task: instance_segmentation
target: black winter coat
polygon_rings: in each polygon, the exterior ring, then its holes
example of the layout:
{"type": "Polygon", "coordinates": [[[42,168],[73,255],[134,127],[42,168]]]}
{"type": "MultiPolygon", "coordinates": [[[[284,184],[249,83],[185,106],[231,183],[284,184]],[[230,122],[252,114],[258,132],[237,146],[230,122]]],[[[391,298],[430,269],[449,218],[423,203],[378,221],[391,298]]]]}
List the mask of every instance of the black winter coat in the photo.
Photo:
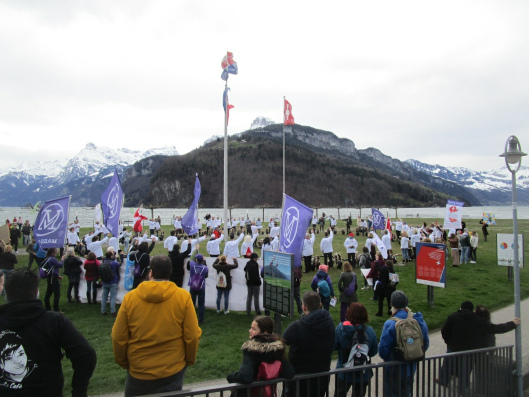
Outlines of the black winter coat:
{"type": "Polygon", "coordinates": [[[443,339],[452,352],[456,352],[484,348],[490,344],[490,335],[505,333],[515,329],[515,325],[512,321],[501,324],[494,324],[476,315],[473,311],[467,310],[460,310],[450,315],[449,315],[441,331],[443,339]]]}

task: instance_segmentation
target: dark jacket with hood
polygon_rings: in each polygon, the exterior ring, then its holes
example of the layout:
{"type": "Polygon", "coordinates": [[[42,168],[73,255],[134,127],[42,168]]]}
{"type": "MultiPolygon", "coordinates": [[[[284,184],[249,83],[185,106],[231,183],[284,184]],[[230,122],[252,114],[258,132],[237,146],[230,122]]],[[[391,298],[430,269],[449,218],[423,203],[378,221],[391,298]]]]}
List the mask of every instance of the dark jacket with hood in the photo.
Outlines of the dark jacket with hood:
{"type": "Polygon", "coordinates": [[[172,273],[170,279],[180,287],[182,287],[184,275],[185,274],[184,267],[184,262],[187,257],[191,252],[191,244],[188,244],[186,251],[180,252],[173,248],[173,249],[168,255],[171,260],[172,264],[172,273]]]}
{"type": "Polygon", "coordinates": [[[4,397],[13,396],[61,396],[64,383],[61,362],[64,350],[67,358],[71,361],[73,369],[72,388],[72,393],[74,397],[87,395],[88,384],[96,364],[96,355],[94,350],[83,336],[64,315],[51,311],[47,311],[39,299],[11,302],[0,306],[0,360],[4,365],[7,360],[11,360],[12,364],[9,368],[17,368],[17,374],[10,373],[3,364],[0,370],[0,395],[4,397]]]}
{"type": "Polygon", "coordinates": [[[456,352],[483,348],[488,347],[490,343],[489,339],[491,335],[505,333],[515,329],[516,325],[512,321],[501,324],[494,324],[479,316],[470,310],[461,309],[450,315],[449,315],[441,331],[443,339],[452,352],[456,352]]]}
{"type": "Polygon", "coordinates": [[[244,268],[244,269],[246,276],[246,282],[247,286],[260,286],[261,284],[261,279],[259,269],[259,264],[254,259],[250,259],[246,264],[244,268]]]}
{"type": "Polygon", "coordinates": [[[320,309],[311,312],[289,325],[283,334],[283,338],[286,344],[290,346],[288,358],[298,374],[305,373],[314,373],[328,371],[330,370],[331,356],[334,349],[335,333],[335,326],[331,316],[326,310],[320,309]]]}
{"type": "MultiPolygon", "coordinates": [[[[295,375],[294,367],[286,360],[286,347],[283,341],[277,335],[263,334],[259,334],[244,343],[241,349],[243,352],[243,361],[238,371],[230,373],[227,377],[228,383],[239,383],[248,384],[256,380],[259,367],[262,362],[272,363],[277,360],[281,361],[282,367],[280,377],[290,379],[295,375]]],[[[247,390],[242,390],[245,396],[247,390]]]]}

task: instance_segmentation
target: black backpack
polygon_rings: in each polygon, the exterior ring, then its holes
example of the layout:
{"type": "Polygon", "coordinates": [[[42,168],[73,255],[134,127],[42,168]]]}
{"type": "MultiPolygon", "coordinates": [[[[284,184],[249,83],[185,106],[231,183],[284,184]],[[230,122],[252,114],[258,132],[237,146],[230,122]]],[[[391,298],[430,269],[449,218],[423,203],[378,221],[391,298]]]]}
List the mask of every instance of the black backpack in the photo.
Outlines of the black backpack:
{"type": "Polygon", "coordinates": [[[114,279],[115,274],[111,267],[111,262],[113,261],[108,260],[104,260],[100,266],[99,265],[98,271],[102,282],[110,282],[114,279]]]}

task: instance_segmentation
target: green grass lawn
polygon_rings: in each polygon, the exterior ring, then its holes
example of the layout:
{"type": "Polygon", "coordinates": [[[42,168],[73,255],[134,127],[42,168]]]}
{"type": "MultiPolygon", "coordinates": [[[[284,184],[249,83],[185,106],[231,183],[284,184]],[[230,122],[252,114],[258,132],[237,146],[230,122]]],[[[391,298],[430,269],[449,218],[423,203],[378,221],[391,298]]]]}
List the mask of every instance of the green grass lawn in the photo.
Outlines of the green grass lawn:
{"type": "MultiPolygon", "coordinates": [[[[415,262],[396,268],[401,280],[398,288],[405,291],[409,299],[409,305],[413,311],[421,311],[431,331],[439,329],[449,314],[458,309],[461,302],[465,300],[471,300],[476,304],[482,304],[492,310],[514,303],[513,283],[507,280],[507,268],[496,265],[496,233],[512,233],[512,221],[506,220],[497,221],[498,225],[489,227],[489,241],[484,242],[478,220],[466,220],[467,228],[479,232],[480,241],[477,253],[477,263],[464,265],[458,268],[451,267],[448,259],[447,289],[435,288],[434,297],[435,307],[429,307],[427,301],[427,286],[415,283],[415,262]]],[[[205,321],[196,365],[187,369],[185,382],[190,383],[211,379],[224,378],[230,372],[238,369],[242,358],[240,347],[247,338],[251,320],[244,312],[231,312],[227,315],[217,314],[215,310],[206,310],[205,321]]],[[[66,277],[61,288],[61,307],[65,314],[85,336],[96,350],[98,362],[89,387],[89,395],[123,391],[126,372],[114,363],[110,336],[114,318],[100,315],[100,305],[70,304],[66,302],[66,277]]],[[[366,305],[370,318],[370,324],[379,336],[386,317],[379,318],[374,316],[378,309],[377,302],[371,301],[373,290],[358,290],[358,300],[366,305]]],[[[345,222],[338,222],[338,232],[335,236],[333,244],[335,253],[340,253],[346,258],[343,243],[346,237],[341,231],[345,229],[345,222]]],[[[70,362],[64,358],[63,365],[65,376],[65,395],[72,394],[70,385],[72,373],[70,362]]],[[[523,299],[529,296],[529,274],[526,269],[521,269],[521,291],[523,299]]],[[[310,284],[314,273],[303,275],[301,293],[310,290],[310,284]]],[[[521,220],[519,224],[520,233],[529,234],[529,220],[521,220]]],[[[337,284],[341,271],[334,268],[329,271],[337,291],[337,284]]],[[[413,225],[418,225],[425,221],[442,221],[442,219],[403,219],[413,225]]],[[[339,324],[339,304],[330,310],[335,322],[339,324]]],[[[152,254],[166,254],[163,244],[158,242],[152,254]]],[[[315,254],[319,254],[319,244],[323,234],[318,233],[314,247],[315,254]]],[[[27,266],[27,256],[22,254],[19,258],[19,266],[27,266]]],[[[46,280],[41,280],[40,297],[44,296],[46,288],[46,280]]],[[[287,318],[282,318],[283,330],[294,320],[287,318]]],[[[366,237],[357,237],[360,248],[364,245],[366,237]]],[[[394,252],[400,252],[400,246],[393,242],[394,252]]],[[[525,245],[525,256],[529,254],[529,247],[525,245]]],[[[358,280],[362,280],[360,272],[356,270],[358,280]]],[[[204,253],[206,241],[201,244],[204,253]]],[[[81,231],[82,236],[86,233],[86,229],[81,231]]],[[[169,225],[165,229],[168,236],[169,225]]]]}

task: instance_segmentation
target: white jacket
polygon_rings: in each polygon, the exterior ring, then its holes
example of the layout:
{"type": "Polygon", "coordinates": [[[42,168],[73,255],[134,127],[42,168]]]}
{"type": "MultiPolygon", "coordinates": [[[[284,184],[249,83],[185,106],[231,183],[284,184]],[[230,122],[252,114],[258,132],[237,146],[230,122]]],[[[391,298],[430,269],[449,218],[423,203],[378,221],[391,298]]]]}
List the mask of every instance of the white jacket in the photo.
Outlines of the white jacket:
{"type": "Polygon", "coordinates": [[[309,239],[305,238],[304,241],[303,245],[302,256],[312,256],[313,254],[313,245],[315,241],[315,237],[314,233],[311,233],[311,238],[309,239]]]}
{"type": "Polygon", "coordinates": [[[238,239],[226,242],[223,253],[227,258],[236,258],[240,256],[239,249],[238,245],[242,240],[244,237],[244,233],[241,233],[238,239]]]}
{"type": "Polygon", "coordinates": [[[356,253],[356,249],[358,245],[358,244],[355,238],[351,237],[349,237],[345,240],[344,245],[345,249],[346,248],[347,253],[356,253]]]}
{"type": "Polygon", "coordinates": [[[320,243],[320,248],[323,253],[332,253],[333,249],[332,243],[333,239],[333,233],[331,230],[329,233],[329,237],[323,238],[320,243]]]}
{"type": "Polygon", "coordinates": [[[167,252],[172,252],[174,245],[175,244],[176,244],[178,240],[176,236],[169,236],[168,238],[164,240],[164,248],[165,248],[169,251],[167,252]]]}
{"type": "Polygon", "coordinates": [[[220,255],[220,244],[223,240],[224,238],[224,234],[220,234],[222,235],[218,238],[213,240],[208,241],[206,248],[207,251],[210,256],[213,255],[220,255]]]}

